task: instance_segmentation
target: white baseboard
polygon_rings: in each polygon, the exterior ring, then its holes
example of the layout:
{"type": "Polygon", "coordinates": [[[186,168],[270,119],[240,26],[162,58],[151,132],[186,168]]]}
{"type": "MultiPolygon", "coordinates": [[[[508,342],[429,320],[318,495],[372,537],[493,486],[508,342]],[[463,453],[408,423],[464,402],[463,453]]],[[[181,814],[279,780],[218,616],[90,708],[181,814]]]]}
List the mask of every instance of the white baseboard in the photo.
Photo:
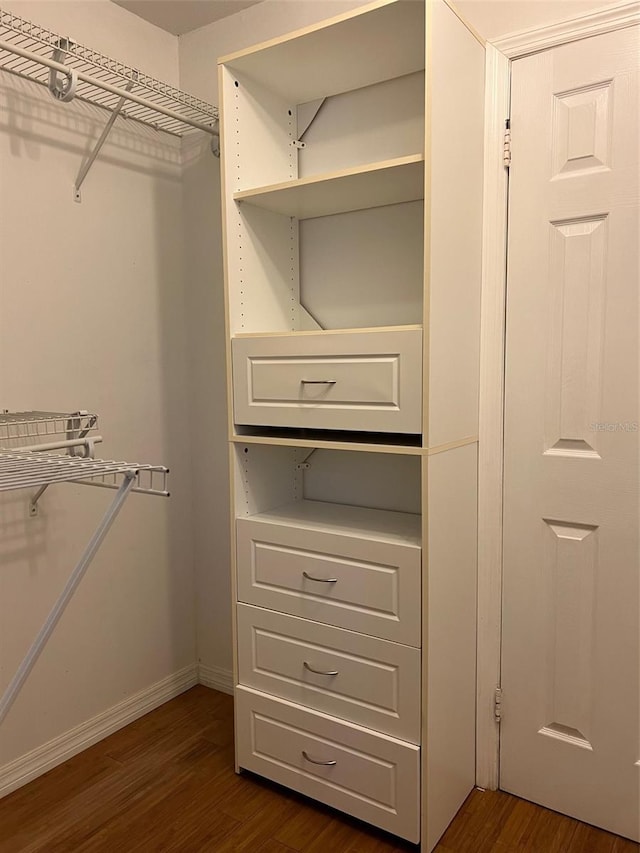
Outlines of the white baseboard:
{"type": "Polygon", "coordinates": [[[65,733],[0,768],[0,797],[4,796],[44,773],[188,689],[198,684],[198,667],[194,664],[174,673],[65,733]]]}
{"type": "Polygon", "coordinates": [[[199,683],[207,687],[232,695],[234,691],[233,676],[231,671],[220,667],[208,666],[200,664],[198,668],[199,683]]]}

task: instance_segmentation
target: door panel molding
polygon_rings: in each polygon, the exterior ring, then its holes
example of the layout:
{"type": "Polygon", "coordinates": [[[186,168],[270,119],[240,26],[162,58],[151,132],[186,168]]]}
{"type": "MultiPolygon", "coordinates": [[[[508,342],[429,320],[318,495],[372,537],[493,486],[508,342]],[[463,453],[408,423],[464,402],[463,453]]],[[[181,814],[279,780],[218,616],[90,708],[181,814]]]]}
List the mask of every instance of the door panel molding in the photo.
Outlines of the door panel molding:
{"type": "Polygon", "coordinates": [[[638,24],[640,20],[640,0],[605,7],[583,15],[539,28],[509,34],[493,42],[493,46],[510,59],[515,59],[581,39],[595,36],[638,24]]]}

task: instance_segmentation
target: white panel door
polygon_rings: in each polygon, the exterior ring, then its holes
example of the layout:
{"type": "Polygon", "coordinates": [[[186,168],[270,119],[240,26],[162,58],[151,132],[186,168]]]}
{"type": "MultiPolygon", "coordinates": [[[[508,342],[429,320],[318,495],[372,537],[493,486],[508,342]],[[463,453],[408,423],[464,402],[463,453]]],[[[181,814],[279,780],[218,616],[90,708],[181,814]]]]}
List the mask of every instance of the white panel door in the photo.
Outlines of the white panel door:
{"type": "Polygon", "coordinates": [[[503,704],[501,788],[637,841],[640,835],[640,621],[638,368],[639,214],[638,130],[640,31],[635,27],[549,50],[513,63],[507,344],[504,551],[503,704]]]}

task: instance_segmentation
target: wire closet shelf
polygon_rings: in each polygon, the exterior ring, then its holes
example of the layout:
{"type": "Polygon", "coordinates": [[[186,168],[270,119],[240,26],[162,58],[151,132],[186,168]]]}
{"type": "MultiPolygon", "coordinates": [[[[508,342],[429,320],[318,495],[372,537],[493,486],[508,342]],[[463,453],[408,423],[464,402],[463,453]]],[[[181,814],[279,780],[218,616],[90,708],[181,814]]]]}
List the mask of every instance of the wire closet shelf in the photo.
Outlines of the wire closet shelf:
{"type": "Polygon", "coordinates": [[[28,488],[40,489],[54,483],[71,482],[105,488],[118,489],[124,476],[134,480],[130,491],[146,494],[168,497],[168,468],[154,465],[92,458],[93,444],[102,440],[93,434],[97,430],[98,416],[88,412],[65,413],[33,411],[31,412],[0,412],[0,492],[28,488]],[[77,448],[84,448],[81,454],[77,448]],[[59,452],[49,452],[54,448],[59,452]],[[65,448],[68,453],[60,453],[65,448]]]}
{"type": "Polygon", "coordinates": [[[13,73],[50,87],[50,75],[54,73],[63,74],[73,88],[72,95],[113,112],[118,110],[122,99],[126,100],[128,106],[120,111],[120,115],[179,137],[194,127],[216,136],[219,113],[216,107],[118,61],[0,8],[0,69],[13,73]]]}
{"type": "Polygon", "coordinates": [[[116,493],[23,660],[0,697],[0,726],[9,712],[40,655],[130,493],[134,491],[168,497],[167,484],[168,469],[160,466],[94,459],[94,446],[103,439],[94,433],[97,429],[98,416],[83,410],[69,414],[43,411],[17,412],[0,411],[0,492],[22,489],[33,489],[28,512],[32,517],[38,514],[37,501],[51,484],[69,482],[115,489],[116,493]]]}

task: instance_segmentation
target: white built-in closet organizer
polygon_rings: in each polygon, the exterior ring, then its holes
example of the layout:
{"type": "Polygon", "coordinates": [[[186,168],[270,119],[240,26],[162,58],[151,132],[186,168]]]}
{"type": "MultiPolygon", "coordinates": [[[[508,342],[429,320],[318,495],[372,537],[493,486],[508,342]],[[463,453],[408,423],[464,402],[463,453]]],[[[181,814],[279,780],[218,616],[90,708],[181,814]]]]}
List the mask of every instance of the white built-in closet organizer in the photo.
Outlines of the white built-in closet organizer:
{"type": "Polygon", "coordinates": [[[484,45],[444,0],[379,0],[342,16],[220,59],[220,78],[232,514],[237,769],[252,770],[432,850],[474,783],[475,726],[476,465],[484,71],[484,45]]]}

